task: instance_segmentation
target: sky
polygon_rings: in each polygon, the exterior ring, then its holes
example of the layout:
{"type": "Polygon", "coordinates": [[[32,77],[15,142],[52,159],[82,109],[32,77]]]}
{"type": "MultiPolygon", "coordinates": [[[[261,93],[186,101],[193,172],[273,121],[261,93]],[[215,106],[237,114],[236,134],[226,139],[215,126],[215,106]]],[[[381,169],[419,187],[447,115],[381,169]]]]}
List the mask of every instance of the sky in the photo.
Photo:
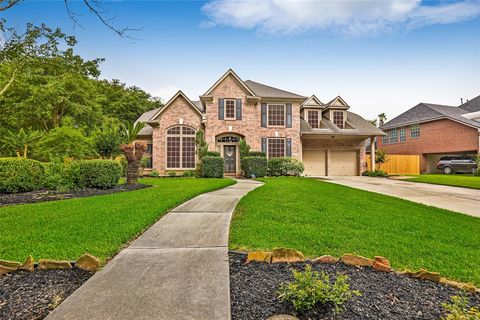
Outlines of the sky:
{"type": "Polygon", "coordinates": [[[354,0],[322,1],[256,0],[160,1],[113,1],[104,4],[104,16],[113,18],[112,23],[120,28],[131,27],[140,30],[127,33],[131,38],[121,38],[108,29],[77,0],[70,0],[72,11],[78,14],[77,25],[68,17],[63,0],[49,1],[27,0],[1,14],[8,24],[21,29],[27,22],[42,23],[61,28],[67,33],[77,37],[76,53],[87,59],[106,58],[101,67],[101,79],[119,79],[129,85],[135,85],[166,101],[180,88],[193,100],[197,100],[224,72],[231,68],[244,80],[252,80],[306,96],[314,94],[324,103],[339,95],[351,106],[351,110],[370,120],[384,112],[391,119],[421,102],[426,102],[459,106],[461,98],[470,99],[480,95],[480,0],[438,1],[400,0],[386,1],[354,0]]]}

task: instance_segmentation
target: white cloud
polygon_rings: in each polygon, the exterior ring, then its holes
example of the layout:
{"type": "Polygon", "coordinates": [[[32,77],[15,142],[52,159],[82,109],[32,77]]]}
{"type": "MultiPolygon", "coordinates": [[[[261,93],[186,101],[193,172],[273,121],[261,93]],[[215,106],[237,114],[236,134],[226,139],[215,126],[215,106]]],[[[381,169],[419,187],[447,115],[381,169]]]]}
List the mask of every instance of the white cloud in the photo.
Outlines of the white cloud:
{"type": "Polygon", "coordinates": [[[399,28],[416,28],[427,25],[452,23],[470,19],[480,16],[480,0],[466,0],[459,2],[445,2],[435,5],[427,5],[418,0],[286,0],[212,0],[203,6],[202,10],[209,19],[207,26],[229,26],[247,29],[254,29],[264,33],[296,33],[311,30],[331,31],[349,35],[360,36],[390,31],[399,28]]]}

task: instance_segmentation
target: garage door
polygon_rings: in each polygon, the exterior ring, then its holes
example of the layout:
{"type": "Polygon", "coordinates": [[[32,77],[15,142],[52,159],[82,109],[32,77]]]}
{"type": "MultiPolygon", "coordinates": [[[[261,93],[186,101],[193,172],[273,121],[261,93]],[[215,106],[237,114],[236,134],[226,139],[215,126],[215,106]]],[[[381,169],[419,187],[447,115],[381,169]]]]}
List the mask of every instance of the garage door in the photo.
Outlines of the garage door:
{"type": "Polygon", "coordinates": [[[303,150],[303,157],[302,155],[305,171],[304,169],[304,173],[309,176],[325,176],[325,150],[303,150]]]}
{"type": "Polygon", "coordinates": [[[355,176],[358,174],[357,169],[357,165],[358,161],[357,158],[357,151],[344,151],[332,150],[331,152],[330,167],[330,171],[329,175],[334,176],[355,176]]]}

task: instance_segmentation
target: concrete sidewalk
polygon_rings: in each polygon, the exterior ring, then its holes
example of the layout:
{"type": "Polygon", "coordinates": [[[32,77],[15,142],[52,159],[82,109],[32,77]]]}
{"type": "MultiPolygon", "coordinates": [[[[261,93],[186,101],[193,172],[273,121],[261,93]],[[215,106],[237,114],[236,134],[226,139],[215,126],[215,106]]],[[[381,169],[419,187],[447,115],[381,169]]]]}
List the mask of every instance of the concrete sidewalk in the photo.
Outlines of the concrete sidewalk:
{"type": "Polygon", "coordinates": [[[242,196],[261,185],[261,183],[249,180],[239,180],[236,184],[223,189],[199,196],[179,206],[167,214],[124,250],[69,297],[46,318],[47,320],[72,319],[78,320],[111,319],[230,319],[230,296],[228,246],[228,235],[231,216],[237,203],[242,196]]]}
{"type": "Polygon", "coordinates": [[[383,194],[393,196],[412,201],[436,207],[471,215],[476,217],[480,217],[480,190],[440,185],[429,184],[390,179],[353,176],[351,177],[324,177],[323,180],[351,187],[383,194]]]}

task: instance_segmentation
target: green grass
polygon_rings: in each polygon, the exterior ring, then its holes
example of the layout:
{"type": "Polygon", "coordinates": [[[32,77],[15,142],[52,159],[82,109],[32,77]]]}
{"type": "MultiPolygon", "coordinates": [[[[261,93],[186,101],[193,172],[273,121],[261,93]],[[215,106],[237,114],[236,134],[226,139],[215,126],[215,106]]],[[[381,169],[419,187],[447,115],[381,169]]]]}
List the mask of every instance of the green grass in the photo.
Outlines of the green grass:
{"type": "Polygon", "coordinates": [[[433,184],[453,186],[463,187],[467,188],[480,189],[480,177],[478,176],[469,175],[463,174],[465,175],[454,174],[450,175],[440,174],[427,174],[423,175],[420,175],[405,179],[406,181],[419,182],[433,184]]]}
{"type": "Polygon", "coordinates": [[[307,178],[264,178],[265,185],[247,194],[238,204],[232,221],[230,237],[230,248],[240,250],[270,250],[276,247],[295,248],[311,258],[326,254],[339,256],[345,253],[351,253],[371,257],[378,255],[389,257],[394,268],[416,270],[423,268],[439,272],[444,276],[480,285],[480,219],[469,216],[392,197],[307,178]]]}
{"type": "Polygon", "coordinates": [[[23,260],[29,255],[33,255],[35,259],[44,258],[74,260],[85,252],[91,253],[104,261],[119,251],[121,247],[140,234],[169,210],[201,193],[212,191],[233,184],[234,180],[224,179],[192,179],[177,178],[173,179],[141,179],[142,183],[154,185],[152,187],[140,190],[90,197],[23,205],[0,207],[0,259],[23,260]]]}

